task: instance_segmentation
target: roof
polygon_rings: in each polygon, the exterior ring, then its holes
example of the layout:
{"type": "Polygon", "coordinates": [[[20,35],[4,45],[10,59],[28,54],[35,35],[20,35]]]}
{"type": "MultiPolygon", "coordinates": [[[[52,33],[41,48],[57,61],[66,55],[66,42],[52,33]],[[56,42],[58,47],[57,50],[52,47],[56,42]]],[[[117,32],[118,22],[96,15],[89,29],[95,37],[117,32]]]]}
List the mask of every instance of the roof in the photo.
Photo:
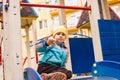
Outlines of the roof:
{"type": "MultiPolygon", "coordinates": [[[[38,16],[34,9],[32,8],[34,7],[22,6],[21,12],[21,16],[24,17],[38,17],[38,16]]],[[[27,0],[22,0],[23,3],[29,3],[29,1],[27,0]]]]}
{"type": "MultiPolygon", "coordinates": [[[[83,11],[78,22],[77,27],[77,28],[80,27],[89,22],[89,15],[87,10],[83,10],[83,11]]],[[[114,9],[113,11],[111,7],[109,7],[111,18],[113,20],[119,20],[120,19],[116,13],[115,14],[114,9]]],[[[103,17],[101,5],[99,2],[100,7],[99,5],[100,10],[100,14],[102,20],[103,18],[103,17]]],[[[88,4],[84,5],[87,6],[87,5],[88,4]]]]}
{"type": "MultiPolygon", "coordinates": [[[[34,7],[30,7],[22,6],[21,11],[20,9],[21,19],[21,28],[24,28],[26,26],[30,26],[32,24],[32,20],[33,20],[37,19],[38,15],[37,14],[33,8],[34,7]]],[[[0,5],[0,16],[2,19],[2,5],[0,5]]],[[[28,0],[22,0],[22,2],[26,3],[30,3],[29,2],[28,0]]]]}
{"type": "MultiPolygon", "coordinates": [[[[32,20],[38,19],[37,18],[38,16],[33,7],[23,6],[22,5],[21,14],[21,27],[24,28],[26,26],[30,26],[32,24],[32,20]]],[[[22,0],[22,2],[26,3],[30,3],[29,2],[28,0],[22,0]]]]}

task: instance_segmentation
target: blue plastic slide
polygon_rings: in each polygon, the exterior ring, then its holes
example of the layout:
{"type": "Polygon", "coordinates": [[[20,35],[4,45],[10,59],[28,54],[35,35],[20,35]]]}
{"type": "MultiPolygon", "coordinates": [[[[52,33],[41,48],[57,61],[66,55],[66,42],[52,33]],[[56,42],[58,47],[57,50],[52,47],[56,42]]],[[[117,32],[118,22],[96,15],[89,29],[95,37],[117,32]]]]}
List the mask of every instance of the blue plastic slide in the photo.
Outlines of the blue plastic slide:
{"type": "Polygon", "coordinates": [[[25,76],[25,80],[43,80],[37,71],[36,71],[32,68],[29,67],[25,69],[26,73],[25,76]]]}

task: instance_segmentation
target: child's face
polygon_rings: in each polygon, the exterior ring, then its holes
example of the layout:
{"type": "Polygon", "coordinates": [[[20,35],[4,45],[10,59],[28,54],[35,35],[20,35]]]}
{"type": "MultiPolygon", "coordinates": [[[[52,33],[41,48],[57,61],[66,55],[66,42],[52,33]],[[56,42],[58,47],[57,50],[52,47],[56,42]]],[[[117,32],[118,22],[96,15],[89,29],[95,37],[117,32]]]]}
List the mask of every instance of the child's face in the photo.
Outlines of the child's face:
{"type": "Polygon", "coordinates": [[[56,33],[54,37],[56,40],[56,42],[64,42],[66,38],[66,35],[64,33],[60,32],[56,33]]]}

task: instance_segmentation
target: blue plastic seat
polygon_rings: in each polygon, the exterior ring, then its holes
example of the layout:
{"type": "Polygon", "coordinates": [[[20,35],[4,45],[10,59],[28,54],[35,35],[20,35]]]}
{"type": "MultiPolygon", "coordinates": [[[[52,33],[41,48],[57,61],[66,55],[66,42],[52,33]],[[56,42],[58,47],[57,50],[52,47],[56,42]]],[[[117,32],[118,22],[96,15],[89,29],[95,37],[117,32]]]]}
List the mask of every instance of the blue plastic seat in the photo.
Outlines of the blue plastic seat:
{"type": "Polygon", "coordinates": [[[36,71],[32,68],[29,67],[24,70],[26,70],[25,79],[26,80],[43,80],[37,71],[36,71]]]}

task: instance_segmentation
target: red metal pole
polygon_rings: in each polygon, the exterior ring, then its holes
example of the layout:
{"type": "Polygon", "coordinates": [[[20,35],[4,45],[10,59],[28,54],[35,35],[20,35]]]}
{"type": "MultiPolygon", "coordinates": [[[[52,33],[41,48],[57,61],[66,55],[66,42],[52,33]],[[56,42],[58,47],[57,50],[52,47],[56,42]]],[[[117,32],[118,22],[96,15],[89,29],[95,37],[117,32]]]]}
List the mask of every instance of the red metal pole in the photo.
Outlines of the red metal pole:
{"type": "Polygon", "coordinates": [[[36,63],[38,63],[38,54],[39,53],[35,52],[36,58],[36,63]]]}
{"type": "Polygon", "coordinates": [[[26,57],[23,62],[23,67],[25,63],[28,58],[29,57],[26,57]]]}
{"type": "Polygon", "coordinates": [[[48,5],[44,4],[38,4],[26,3],[20,3],[21,6],[26,6],[39,7],[52,8],[59,8],[66,9],[70,9],[83,10],[91,10],[91,8],[89,7],[84,7],[72,6],[68,6],[56,5],[50,5],[46,4],[48,5]]]}
{"type": "MultiPolygon", "coordinates": [[[[68,6],[56,5],[50,5],[46,4],[48,5],[44,4],[38,4],[26,3],[21,2],[20,5],[23,6],[27,6],[38,7],[51,8],[57,8],[66,9],[70,9],[83,10],[91,10],[91,8],[89,7],[84,7],[72,6],[68,6]]],[[[1,2],[0,2],[1,5],[3,3],[1,2]]]]}

